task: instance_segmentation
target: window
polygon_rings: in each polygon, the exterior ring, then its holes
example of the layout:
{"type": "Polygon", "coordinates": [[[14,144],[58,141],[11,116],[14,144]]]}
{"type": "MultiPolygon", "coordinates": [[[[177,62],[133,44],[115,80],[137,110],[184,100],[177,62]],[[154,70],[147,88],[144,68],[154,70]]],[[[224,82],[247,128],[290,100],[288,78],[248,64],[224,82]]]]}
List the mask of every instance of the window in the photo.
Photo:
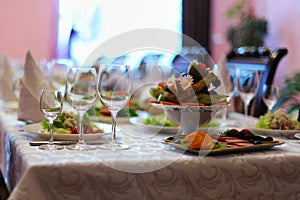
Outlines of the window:
{"type": "MultiPolygon", "coordinates": [[[[91,0],[87,1],[83,0],[61,0],[59,3],[59,14],[58,53],[58,57],[65,58],[70,58],[74,60],[78,63],[81,63],[89,53],[102,43],[112,37],[121,33],[141,28],[159,28],[171,30],[181,33],[182,31],[182,0],[153,0],[149,1],[133,0],[120,1],[118,0],[91,0]]],[[[182,41],[179,39],[175,41],[180,47],[182,41]]]]}

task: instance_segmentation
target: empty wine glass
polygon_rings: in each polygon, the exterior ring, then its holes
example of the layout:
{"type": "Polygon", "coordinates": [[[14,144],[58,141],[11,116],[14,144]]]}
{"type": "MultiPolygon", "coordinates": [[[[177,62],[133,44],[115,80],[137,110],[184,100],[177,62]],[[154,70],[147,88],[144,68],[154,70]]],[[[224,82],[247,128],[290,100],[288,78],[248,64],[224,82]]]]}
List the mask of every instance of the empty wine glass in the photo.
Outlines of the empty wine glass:
{"type": "Polygon", "coordinates": [[[67,98],[73,108],[78,112],[79,118],[79,141],[74,145],[69,145],[66,149],[75,150],[89,150],[96,149],[96,146],[92,146],[87,144],[84,140],[84,132],[83,119],[85,114],[88,109],[92,107],[95,102],[97,98],[96,83],[96,79],[97,77],[95,68],[76,67],[72,68],[70,67],[67,71],[67,85],[66,83],[67,98]]]}
{"type": "Polygon", "coordinates": [[[50,125],[49,143],[44,145],[39,146],[40,149],[47,150],[58,150],[63,149],[63,146],[55,145],[53,141],[53,124],[54,120],[58,117],[62,110],[63,106],[63,96],[61,91],[57,90],[54,91],[50,90],[43,90],[41,91],[40,100],[40,109],[42,113],[47,120],[50,125]]]}
{"type": "Polygon", "coordinates": [[[97,86],[98,84],[98,93],[100,100],[104,106],[108,108],[111,113],[112,119],[112,131],[111,142],[107,144],[99,146],[101,148],[115,150],[129,149],[129,146],[118,142],[116,136],[116,120],[117,114],[128,102],[130,98],[131,82],[131,74],[129,66],[123,65],[112,64],[110,65],[101,66],[100,71],[98,75],[97,86]]]}
{"type": "Polygon", "coordinates": [[[240,96],[244,103],[244,113],[246,118],[248,115],[248,108],[251,101],[255,96],[259,86],[259,81],[260,83],[258,72],[255,70],[243,69],[237,68],[236,72],[236,84],[237,90],[240,96]]]}
{"type": "Polygon", "coordinates": [[[273,111],[272,110],[276,103],[279,95],[279,90],[277,86],[275,85],[270,85],[264,84],[263,87],[263,100],[266,105],[267,106],[269,111],[273,111]]]}
{"type": "Polygon", "coordinates": [[[227,98],[227,102],[230,102],[232,99],[235,93],[235,87],[236,83],[235,72],[234,70],[229,70],[225,73],[227,73],[224,77],[224,81],[223,79],[225,86],[225,91],[227,98]]]}

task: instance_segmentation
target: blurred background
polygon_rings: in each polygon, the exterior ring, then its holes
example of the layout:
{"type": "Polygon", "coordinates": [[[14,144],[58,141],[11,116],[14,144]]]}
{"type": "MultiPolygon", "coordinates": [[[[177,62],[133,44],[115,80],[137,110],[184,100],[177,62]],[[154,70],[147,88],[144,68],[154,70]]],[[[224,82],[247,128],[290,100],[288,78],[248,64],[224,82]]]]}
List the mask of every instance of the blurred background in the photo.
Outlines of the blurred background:
{"type": "MultiPolygon", "coordinates": [[[[227,38],[227,32],[230,27],[239,22],[240,16],[229,18],[226,13],[234,5],[240,2],[240,0],[159,0],[146,1],[134,0],[118,1],[90,0],[86,1],[80,0],[48,0],[6,1],[2,0],[0,10],[0,24],[1,28],[0,47],[0,55],[24,62],[26,52],[29,48],[37,60],[47,59],[69,58],[78,62],[82,61],[92,48],[111,37],[124,32],[139,28],[162,28],[186,34],[195,40],[207,50],[216,63],[222,63],[226,54],[230,51],[231,45],[227,38]]],[[[283,84],[285,78],[298,71],[300,58],[298,54],[300,29],[297,25],[300,19],[300,0],[277,0],[275,4],[273,0],[248,0],[254,16],[265,18],[268,23],[268,33],[265,38],[265,46],[272,48],[284,47],[288,49],[289,53],[279,64],[274,80],[278,85],[283,84]]],[[[179,38],[177,42],[179,47],[189,46],[179,38]]]]}

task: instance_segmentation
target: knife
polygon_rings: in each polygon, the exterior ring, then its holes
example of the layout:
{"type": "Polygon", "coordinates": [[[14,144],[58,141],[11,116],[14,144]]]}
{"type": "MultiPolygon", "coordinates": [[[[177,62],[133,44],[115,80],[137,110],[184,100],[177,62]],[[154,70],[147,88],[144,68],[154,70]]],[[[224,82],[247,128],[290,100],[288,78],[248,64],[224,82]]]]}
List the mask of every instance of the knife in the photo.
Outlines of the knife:
{"type": "MultiPolygon", "coordinates": [[[[75,144],[79,141],[73,140],[75,141],[54,141],[53,140],[54,144],[59,145],[68,145],[75,144]]],[[[29,144],[31,146],[38,146],[50,143],[47,141],[30,141],[29,144]]],[[[105,141],[87,141],[87,144],[92,145],[100,145],[106,143],[105,141]]]]}
{"type": "MultiPolygon", "coordinates": [[[[57,145],[68,145],[75,144],[78,142],[76,141],[54,141],[53,143],[57,145]]],[[[29,144],[31,146],[37,146],[44,145],[50,143],[47,141],[30,141],[29,144]]]]}

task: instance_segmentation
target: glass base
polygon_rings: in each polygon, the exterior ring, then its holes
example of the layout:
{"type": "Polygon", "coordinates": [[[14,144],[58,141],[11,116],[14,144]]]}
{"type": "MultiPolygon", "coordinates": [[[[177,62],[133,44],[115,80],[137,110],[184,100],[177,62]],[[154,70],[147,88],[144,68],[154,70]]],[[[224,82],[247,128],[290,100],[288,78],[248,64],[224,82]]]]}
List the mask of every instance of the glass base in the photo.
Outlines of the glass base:
{"type": "Polygon", "coordinates": [[[88,150],[93,150],[97,149],[97,146],[90,145],[84,144],[73,144],[75,145],[70,145],[66,146],[67,149],[72,150],[81,150],[79,151],[88,150]]]}
{"type": "Polygon", "coordinates": [[[57,145],[53,144],[45,144],[40,146],[39,145],[39,149],[46,150],[60,150],[64,149],[64,146],[57,145]]]}
{"type": "Polygon", "coordinates": [[[129,146],[124,144],[119,143],[113,144],[115,143],[110,143],[101,145],[97,146],[101,149],[112,150],[126,150],[130,148],[129,146]]]}

